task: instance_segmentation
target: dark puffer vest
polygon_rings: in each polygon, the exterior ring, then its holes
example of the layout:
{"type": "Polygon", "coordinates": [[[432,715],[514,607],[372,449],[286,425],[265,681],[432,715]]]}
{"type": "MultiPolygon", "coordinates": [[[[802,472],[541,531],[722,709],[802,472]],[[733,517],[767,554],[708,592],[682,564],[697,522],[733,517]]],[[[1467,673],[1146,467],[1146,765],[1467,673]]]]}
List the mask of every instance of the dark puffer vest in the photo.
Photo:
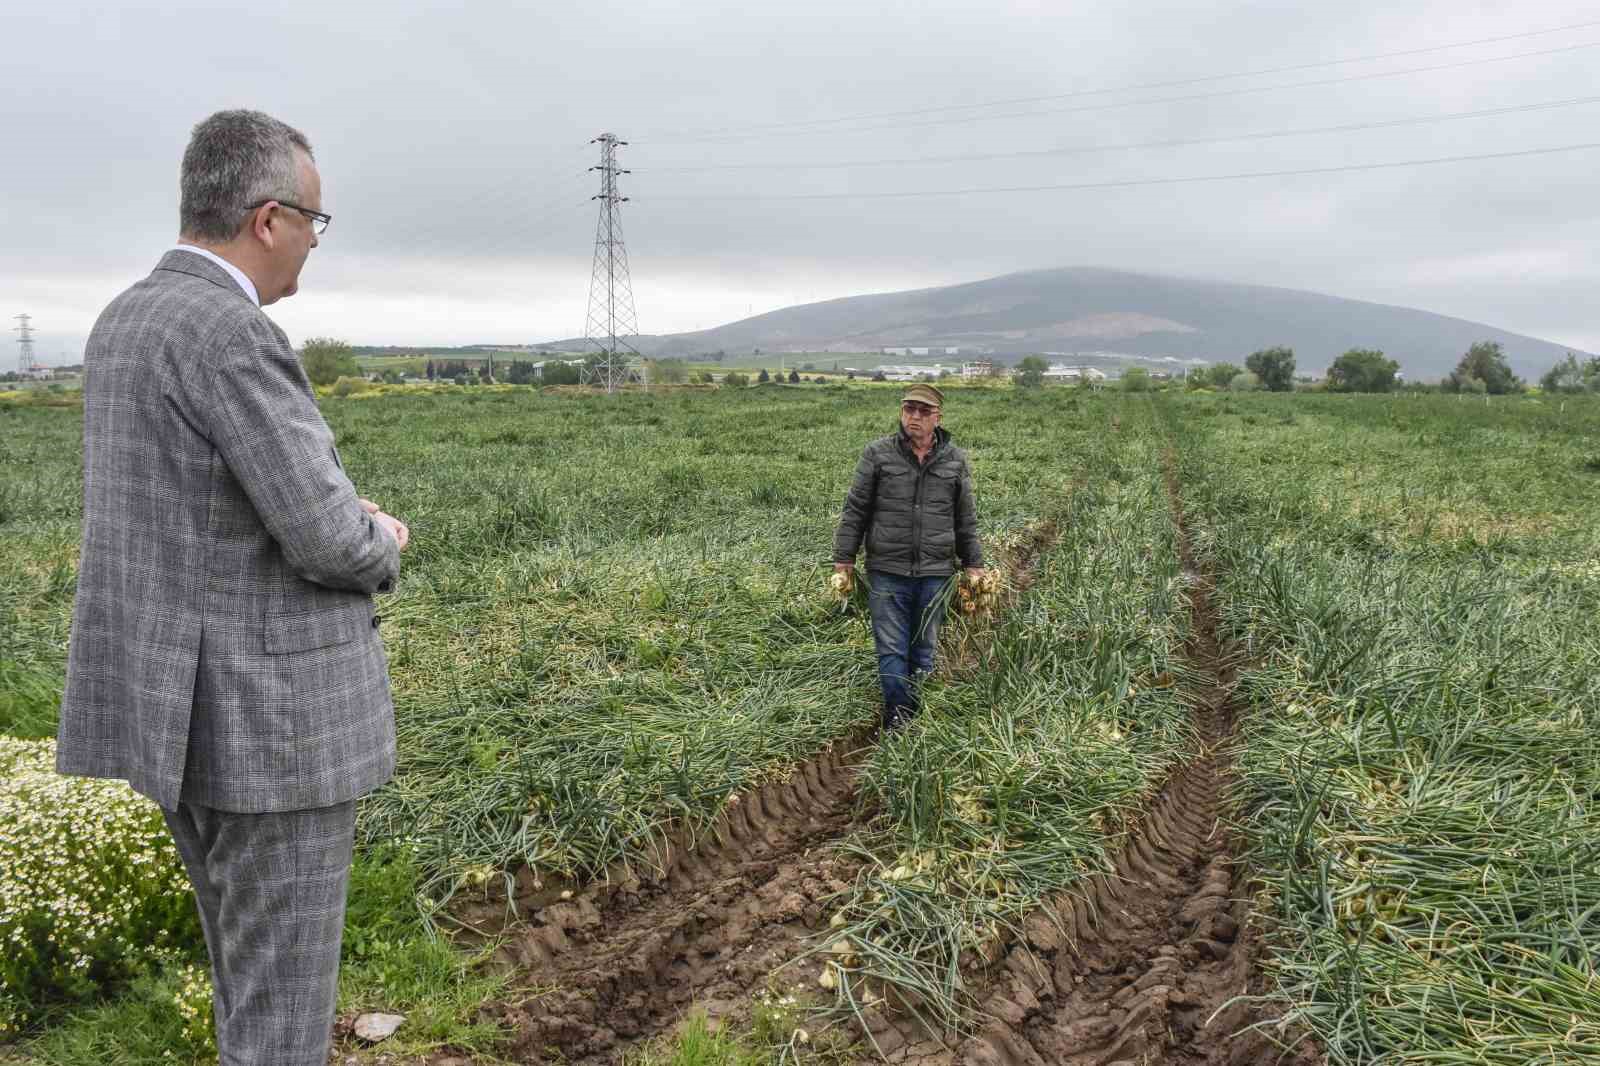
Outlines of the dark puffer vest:
{"type": "Polygon", "coordinates": [[[834,539],[833,560],[837,563],[852,563],[865,537],[867,569],[910,577],[951,575],[959,567],[983,566],[971,473],[965,452],[953,445],[946,430],[936,427],[935,440],[926,463],[919,465],[904,430],[872,442],[866,447],[856,469],[834,539]]]}

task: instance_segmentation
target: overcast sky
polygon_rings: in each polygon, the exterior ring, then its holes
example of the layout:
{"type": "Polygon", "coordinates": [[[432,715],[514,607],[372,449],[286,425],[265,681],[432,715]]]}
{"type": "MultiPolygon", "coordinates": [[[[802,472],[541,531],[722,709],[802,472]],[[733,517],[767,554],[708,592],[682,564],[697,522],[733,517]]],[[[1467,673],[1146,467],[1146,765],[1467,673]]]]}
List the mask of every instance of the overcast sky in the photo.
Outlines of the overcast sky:
{"type": "Polygon", "coordinates": [[[791,7],[697,0],[516,4],[163,3],[158,6],[61,0],[0,11],[0,130],[8,147],[0,176],[0,317],[31,313],[45,362],[72,361],[101,306],[151,267],[176,234],[178,162],[192,124],[217,108],[259,107],[304,130],[315,146],[332,226],[303,272],[300,294],[269,309],[294,340],[325,334],[371,345],[543,341],[582,333],[595,228],[595,135],[610,130],[627,139],[624,219],[640,328],[649,334],[703,328],[794,303],[972,280],[1025,268],[1088,265],[1287,286],[1433,310],[1600,352],[1595,148],[1435,165],[1224,180],[913,197],[866,194],[1137,182],[1567,148],[1599,141],[1600,6],[1561,2],[1204,3],[815,0],[791,7]]]}

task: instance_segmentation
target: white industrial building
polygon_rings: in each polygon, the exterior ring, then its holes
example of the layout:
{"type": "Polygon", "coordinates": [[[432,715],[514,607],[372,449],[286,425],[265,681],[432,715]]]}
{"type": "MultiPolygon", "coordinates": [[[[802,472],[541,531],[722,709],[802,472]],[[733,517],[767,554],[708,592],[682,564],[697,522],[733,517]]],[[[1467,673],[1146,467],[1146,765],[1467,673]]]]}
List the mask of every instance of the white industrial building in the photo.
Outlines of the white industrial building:
{"type": "Polygon", "coordinates": [[[1046,381],[1064,383],[1087,381],[1092,383],[1105,381],[1108,375],[1096,368],[1087,366],[1072,366],[1057,364],[1052,364],[1042,375],[1046,381]]]}

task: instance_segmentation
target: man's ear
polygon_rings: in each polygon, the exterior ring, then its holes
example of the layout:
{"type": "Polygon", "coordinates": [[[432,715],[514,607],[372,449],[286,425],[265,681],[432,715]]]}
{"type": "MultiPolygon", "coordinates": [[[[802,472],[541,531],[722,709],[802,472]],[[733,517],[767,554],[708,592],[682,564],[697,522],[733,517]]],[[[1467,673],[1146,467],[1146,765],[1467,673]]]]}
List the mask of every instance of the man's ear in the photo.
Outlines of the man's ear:
{"type": "Polygon", "coordinates": [[[276,201],[271,201],[254,210],[247,222],[247,226],[252,236],[265,247],[270,249],[274,246],[276,237],[273,228],[274,216],[276,201]]]}

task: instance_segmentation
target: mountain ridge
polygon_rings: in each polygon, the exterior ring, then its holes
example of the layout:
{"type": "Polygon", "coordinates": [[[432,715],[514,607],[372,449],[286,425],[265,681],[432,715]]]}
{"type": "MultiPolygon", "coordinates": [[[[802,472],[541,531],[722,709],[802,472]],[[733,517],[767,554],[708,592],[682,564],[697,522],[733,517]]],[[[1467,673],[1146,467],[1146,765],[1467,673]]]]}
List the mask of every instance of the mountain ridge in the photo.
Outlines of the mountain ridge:
{"type": "Polygon", "coordinates": [[[1108,351],[1146,359],[1242,363],[1251,352],[1281,344],[1295,350],[1300,372],[1318,372],[1351,347],[1381,349],[1413,379],[1436,379],[1449,373],[1473,342],[1500,342],[1515,372],[1531,381],[1570,351],[1584,358],[1591,353],[1485,324],[1417,309],[1282,287],[1081,266],[1017,272],[953,285],[838,298],[779,309],[702,331],[637,338],[641,353],[655,358],[680,357],[720,350],[732,353],[751,351],[865,352],[888,347],[961,348],[960,359],[986,354],[1012,360],[1031,353],[1108,351]]]}

